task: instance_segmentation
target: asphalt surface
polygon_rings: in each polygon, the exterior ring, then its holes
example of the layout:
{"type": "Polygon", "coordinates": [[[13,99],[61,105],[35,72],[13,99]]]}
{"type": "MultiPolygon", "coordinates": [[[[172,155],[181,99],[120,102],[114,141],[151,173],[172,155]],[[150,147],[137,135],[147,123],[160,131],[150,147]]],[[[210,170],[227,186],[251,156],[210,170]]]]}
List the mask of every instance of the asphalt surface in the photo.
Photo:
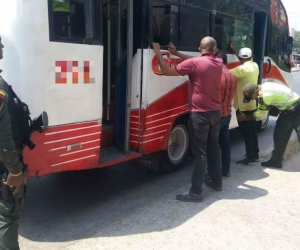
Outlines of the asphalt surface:
{"type": "MultiPolygon", "coordinates": [[[[192,167],[189,163],[185,168],[173,174],[163,175],[123,164],[103,169],[62,173],[32,178],[28,182],[27,196],[20,223],[20,244],[22,250],[43,249],[59,250],[110,249],[299,249],[300,239],[300,205],[299,164],[300,156],[297,155],[285,163],[283,170],[261,168],[260,164],[250,167],[237,166],[234,162],[245,155],[244,145],[238,130],[232,130],[231,134],[232,146],[232,155],[231,178],[224,178],[223,192],[216,192],[204,187],[204,202],[197,204],[183,203],[175,200],[176,194],[187,191],[190,186],[192,167]]],[[[266,130],[259,134],[259,143],[262,157],[266,157],[272,149],[272,135],[276,119],[271,119],[266,130]]],[[[294,90],[300,94],[300,72],[294,72],[294,90]]]]}

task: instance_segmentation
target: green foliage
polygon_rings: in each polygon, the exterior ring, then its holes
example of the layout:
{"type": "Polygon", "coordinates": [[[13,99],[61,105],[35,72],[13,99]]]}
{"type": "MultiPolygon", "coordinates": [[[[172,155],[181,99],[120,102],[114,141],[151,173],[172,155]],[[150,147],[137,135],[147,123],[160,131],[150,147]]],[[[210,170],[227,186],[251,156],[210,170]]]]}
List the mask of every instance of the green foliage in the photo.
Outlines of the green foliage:
{"type": "Polygon", "coordinates": [[[300,31],[295,31],[293,43],[293,51],[297,52],[299,55],[300,51],[300,31]]]}

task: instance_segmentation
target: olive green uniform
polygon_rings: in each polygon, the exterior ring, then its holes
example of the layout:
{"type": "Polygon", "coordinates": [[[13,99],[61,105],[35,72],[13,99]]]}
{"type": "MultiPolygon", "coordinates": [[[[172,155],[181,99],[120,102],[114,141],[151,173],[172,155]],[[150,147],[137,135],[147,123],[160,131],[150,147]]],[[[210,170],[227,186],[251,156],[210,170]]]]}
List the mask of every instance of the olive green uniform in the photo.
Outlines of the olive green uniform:
{"type": "MultiPolygon", "coordinates": [[[[22,171],[23,165],[20,159],[20,155],[15,147],[15,144],[12,136],[10,114],[7,106],[8,98],[10,98],[7,94],[8,90],[4,80],[0,76],[0,173],[1,177],[6,172],[13,174],[17,174],[22,171]]],[[[19,250],[18,235],[18,226],[20,213],[22,205],[24,198],[24,186],[18,194],[7,200],[4,200],[2,193],[2,187],[0,193],[0,250],[19,250]]]]}

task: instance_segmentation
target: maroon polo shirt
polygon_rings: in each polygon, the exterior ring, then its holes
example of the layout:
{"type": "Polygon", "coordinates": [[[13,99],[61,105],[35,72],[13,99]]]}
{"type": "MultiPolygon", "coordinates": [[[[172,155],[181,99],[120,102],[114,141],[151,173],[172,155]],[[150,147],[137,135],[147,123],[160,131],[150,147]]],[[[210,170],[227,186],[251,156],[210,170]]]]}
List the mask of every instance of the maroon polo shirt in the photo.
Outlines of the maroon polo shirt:
{"type": "Polygon", "coordinates": [[[220,96],[221,78],[222,73],[223,69],[223,64],[222,59],[218,57],[214,57],[214,53],[205,53],[198,57],[189,59],[182,62],[175,67],[176,71],[183,76],[188,74],[190,82],[188,94],[188,99],[191,112],[205,112],[209,111],[220,110],[221,102],[220,96]]]}

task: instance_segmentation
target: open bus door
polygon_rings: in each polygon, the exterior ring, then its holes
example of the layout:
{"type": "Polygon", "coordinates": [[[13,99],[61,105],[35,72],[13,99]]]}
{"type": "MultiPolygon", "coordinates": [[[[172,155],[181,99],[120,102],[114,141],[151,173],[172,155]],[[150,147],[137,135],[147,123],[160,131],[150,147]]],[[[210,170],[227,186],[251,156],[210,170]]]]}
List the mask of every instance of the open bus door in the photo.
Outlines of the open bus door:
{"type": "MultiPolygon", "coordinates": [[[[131,90],[133,86],[132,76],[134,60],[141,62],[142,58],[142,53],[137,53],[137,50],[141,48],[142,35],[144,31],[143,6],[148,1],[129,0],[125,1],[119,0],[103,0],[103,21],[104,53],[103,101],[102,132],[102,142],[100,154],[100,164],[107,164],[110,160],[124,159],[124,157],[134,158],[140,148],[134,148],[132,152],[129,143],[131,106],[131,90]]],[[[136,71],[141,75],[142,66],[136,71]]],[[[142,84],[139,82],[136,84],[142,84]]]]}
{"type": "MultiPolygon", "coordinates": [[[[262,84],[262,80],[265,73],[264,70],[264,58],[266,46],[266,39],[268,23],[268,13],[265,12],[260,10],[255,9],[254,12],[254,41],[253,56],[253,60],[258,64],[259,70],[258,84],[262,84]]],[[[258,131],[262,131],[267,127],[269,119],[269,115],[267,115],[257,122],[257,129],[258,131]]]]}

